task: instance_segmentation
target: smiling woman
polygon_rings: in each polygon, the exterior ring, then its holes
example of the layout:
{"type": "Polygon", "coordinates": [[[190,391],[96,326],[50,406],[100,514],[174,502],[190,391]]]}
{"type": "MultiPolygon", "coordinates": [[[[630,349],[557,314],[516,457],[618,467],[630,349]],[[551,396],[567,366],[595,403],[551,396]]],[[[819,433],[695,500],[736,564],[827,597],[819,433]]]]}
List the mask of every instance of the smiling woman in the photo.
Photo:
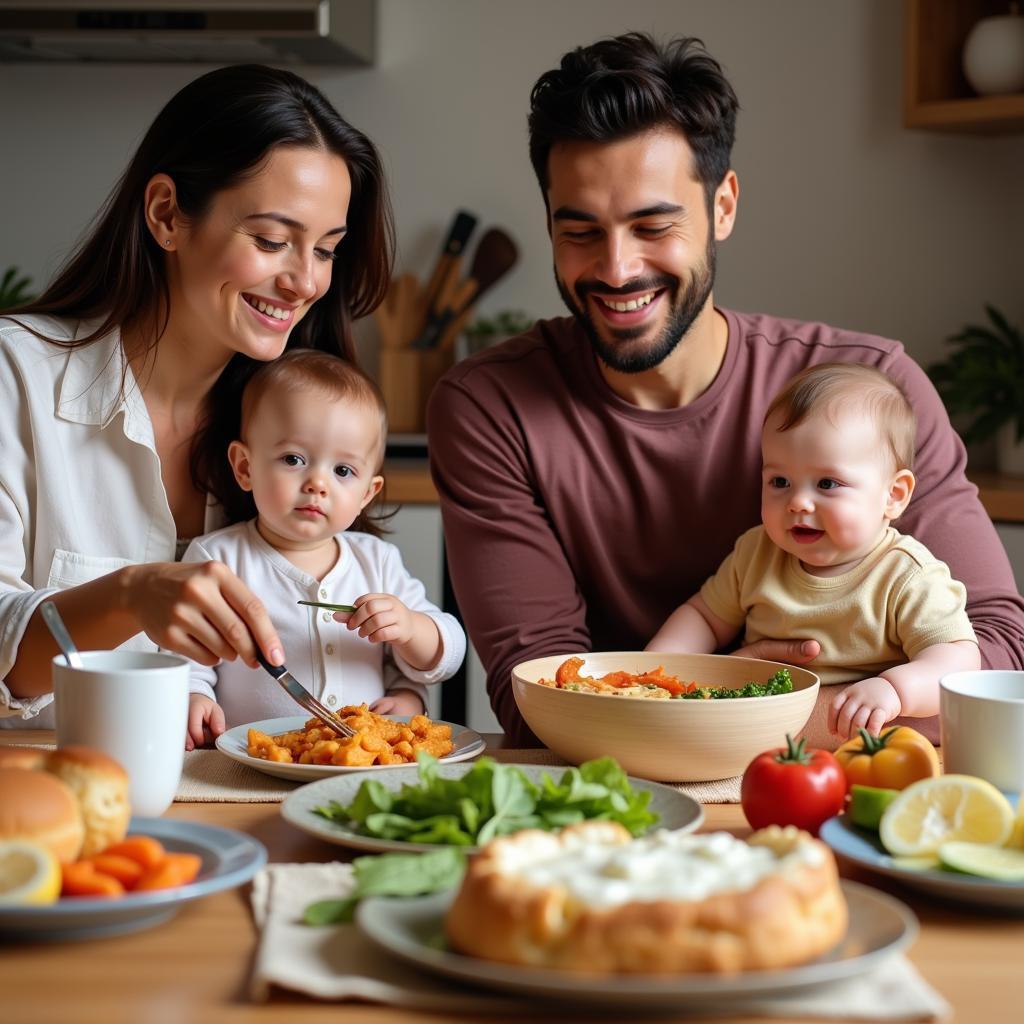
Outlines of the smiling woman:
{"type": "Polygon", "coordinates": [[[241,391],[257,366],[294,347],[319,349],[352,359],[351,323],[379,304],[390,276],[394,243],[389,202],[378,153],[369,139],[346,122],[316,88],[290,72],[249,64],[212,71],[187,85],[160,111],[88,235],[39,299],[0,318],[0,620],[0,715],[0,723],[52,725],[49,660],[55,652],[36,611],[51,596],[81,648],[165,647],[207,665],[239,658],[254,666],[257,645],[272,664],[283,663],[282,644],[259,599],[224,566],[176,562],[189,537],[224,524],[223,498],[236,486],[225,452],[238,433],[241,391]]]}

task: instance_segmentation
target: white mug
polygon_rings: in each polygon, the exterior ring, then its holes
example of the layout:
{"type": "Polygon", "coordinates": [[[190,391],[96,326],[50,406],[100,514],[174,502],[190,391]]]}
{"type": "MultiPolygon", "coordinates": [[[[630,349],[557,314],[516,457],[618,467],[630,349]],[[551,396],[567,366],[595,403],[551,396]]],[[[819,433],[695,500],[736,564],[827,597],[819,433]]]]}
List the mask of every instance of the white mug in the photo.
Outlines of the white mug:
{"type": "Polygon", "coordinates": [[[1017,794],[1024,790],[1024,671],[980,670],[952,673],[940,678],[940,722],[943,765],[945,773],[967,774],[984,778],[1006,793],[1017,794]]]}
{"type": "Polygon", "coordinates": [[[172,803],[182,772],[189,701],[189,663],[183,658],[172,654],[114,650],[81,652],[82,668],[69,667],[62,654],[53,659],[52,668],[58,746],[78,744],[96,748],[120,762],[129,775],[129,797],[133,815],[160,816],[172,803]]]}

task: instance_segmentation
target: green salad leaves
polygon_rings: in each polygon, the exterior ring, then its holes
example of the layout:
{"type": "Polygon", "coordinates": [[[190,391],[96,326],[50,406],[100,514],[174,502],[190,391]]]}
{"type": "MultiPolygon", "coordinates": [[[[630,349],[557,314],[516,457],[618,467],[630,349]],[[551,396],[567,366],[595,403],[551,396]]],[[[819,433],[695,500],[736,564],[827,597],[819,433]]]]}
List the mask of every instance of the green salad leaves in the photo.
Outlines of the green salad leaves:
{"type": "Polygon", "coordinates": [[[455,846],[479,846],[497,837],[528,828],[551,830],[585,820],[610,820],[619,822],[634,835],[641,835],[661,819],[649,809],[650,791],[634,791],[624,771],[613,758],[605,757],[566,769],[557,783],[546,772],[536,785],[517,766],[499,764],[489,757],[479,758],[459,780],[440,777],[437,759],[421,752],[418,756],[418,781],[393,792],[373,778],[363,781],[352,803],[346,807],[335,801],[314,811],[328,820],[355,826],[360,833],[383,839],[455,846]]]}
{"type": "Polygon", "coordinates": [[[723,699],[768,696],[792,692],[793,685],[789,670],[784,668],[779,670],[763,683],[748,682],[742,687],[734,688],[719,686],[703,686],[689,692],[675,695],[675,699],[723,699]]]}
{"type": "Polygon", "coordinates": [[[352,861],[354,885],[352,895],[343,899],[323,900],[307,905],[302,919],[307,924],[316,926],[351,922],[356,906],[361,899],[373,896],[403,897],[423,895],[455,887],[461,880],[465,867],[465,854],[459,849],[449,847],[423,853],[392,853],[357,858],[352,861]]]}

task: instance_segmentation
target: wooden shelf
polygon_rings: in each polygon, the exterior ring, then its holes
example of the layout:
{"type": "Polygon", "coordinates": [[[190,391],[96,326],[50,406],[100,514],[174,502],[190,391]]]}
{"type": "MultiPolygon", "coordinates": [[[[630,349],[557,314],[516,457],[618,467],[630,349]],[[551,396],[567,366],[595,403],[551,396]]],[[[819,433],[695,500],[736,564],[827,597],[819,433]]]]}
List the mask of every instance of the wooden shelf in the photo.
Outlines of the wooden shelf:
{"type": "Polygon", "coordinates": [[[968,32],[980,18],[1008,13],[1008,3],[1003,0],[905,0],[904,125],[913,128],[991,134],[1006,134],[1024,131],[1024,93],[998,96],[977,96],[967,82],[962,72],[962,51],[968,32]]]}
{"type": "Polygon", "coordinates": [[[412,505],[438,504],[438,496],[432,480],[426,460],[414,459],[386,460],[383,470],[385,481],[384,497],[387,503],[412,505]]]}
{"type": "Polygon", "coordinates": [[[994,472],[971,472],[968,479],[979,488],[979,497],[990,517],[994,522],[1024,523],[1024,478],[1004,476],[994,472]]]}

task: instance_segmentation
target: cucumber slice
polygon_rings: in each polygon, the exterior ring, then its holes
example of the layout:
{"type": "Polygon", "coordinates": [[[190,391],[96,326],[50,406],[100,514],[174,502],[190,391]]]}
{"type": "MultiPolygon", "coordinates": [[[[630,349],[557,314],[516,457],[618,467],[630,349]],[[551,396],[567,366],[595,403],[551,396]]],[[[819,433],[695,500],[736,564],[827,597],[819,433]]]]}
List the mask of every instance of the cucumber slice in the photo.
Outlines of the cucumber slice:
{"type": "Polygon", "coordinates": [[[894,789],[872,787],[854,783],[850,789],[851,800],[848,813],[853,824],[877,832],[882,815],[891,802],[897,797],[898,791],[894,789]]]}

